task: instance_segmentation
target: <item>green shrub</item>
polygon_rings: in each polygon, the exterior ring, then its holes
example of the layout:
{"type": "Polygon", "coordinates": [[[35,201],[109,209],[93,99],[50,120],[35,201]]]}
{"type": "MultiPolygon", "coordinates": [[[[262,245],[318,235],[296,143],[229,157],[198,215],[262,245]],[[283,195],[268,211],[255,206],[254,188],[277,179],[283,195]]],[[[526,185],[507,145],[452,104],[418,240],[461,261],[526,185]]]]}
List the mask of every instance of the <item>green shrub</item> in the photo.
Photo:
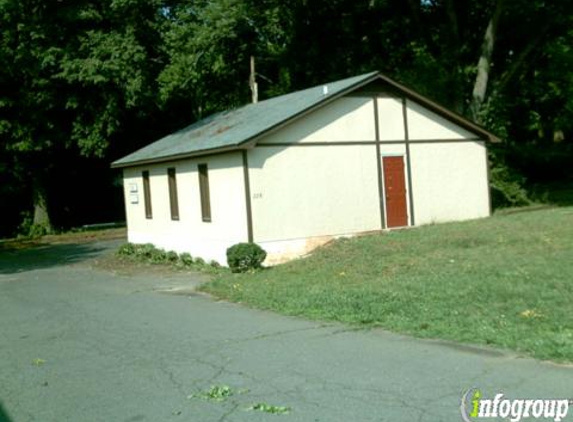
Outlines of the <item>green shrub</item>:
{"type": "Polygon", "coordinates": [[[532,203],[527,191],[524,187],[526,182],[525,177],[513,167],[509,163],[508,155],[510,155],[507,147],[493,146],[488,150],[488,156],[490,167],[490,188],[492,205],[494,209],[506,207],[511,207],[529,205],[532,203]]]}
{"type": "Polygon", "coordinates": [[[168,251],[166,254],[166,260],[172,263],[177,262],[179,258],[179,255],[174,251],[168,251]]]}
{"type": "Polygon", "coordinates": [[[193,265],[193,258],[191,254],[187,253],[183,253],[179,255],[179,263],[184,266],[189,266],[193,265]]]}
{"type": "MultiPolygon", "coordinates": [[[[156,248],[153,244],[149,243],[145,244],[136,244],[128,243],[121,246],[117,252],[117,255],[129,257],[141,261],[146,261],[152,263],[161,263],[169,261],[173,257],[162,249],[156,248]]],[[[174,251],[175,255],[175,260],[179,259],[177,255],[174,251]]]]}
{"type": "Polygon", "coordinates": [[[262,264],[266,257],[266,252],[258,245],[254,243],[238,243],[227,249],[227,262],[232,272],[246,272],[250,270],[255,270],[261,268],[262,264]]]}
{"type": "Polygon", "coordinates": [[[221,267],[219,263],[213,260],[206,264],[205,260],[199,257],[194,259],[190,253],[183,253],[179,254],[174,251],[167,251],[158,248],[151,244],[139,244],[127,243],[120,246],[116,255],[135,261],[153,264],[159,264],[174,265],[180,268],[184,267],[202,271],[217,269],[221,267]]]}
{"type": "Polygon", "coordinates": [[[168,260],[168,254],[165,250],[156,248],[155,249],[155,246],[153,250],[151,250],[149,259],[151,263],[157,264],[167,262],[168,260]]]}
{"type": "Polygon", "coordinates": [[[117,254],[120,255],[125,256],[129,256],[134,255],[136,250],[137,246],[132,243],[126,243],[122,245],[118,248],[117,254]]]}
{"type": "Polygon", "coordinates": [[[156,253],[157,249],[153,244],[149,243],[145,244],[139,244],[135,245],[134,256],[138,258],[140,258],[151,259],[155,253],[156,253]]]}
{"type": "Polygon", "coordinates": [[[490,184],[492,199],[492,204],[494,208],[500,208],[510,206],[522,206],[531,204],[531,200],[528,195],[527,191],[523,188],[524,180],[513,172],[506,166],[497,163],[496,165],[492,166],[490,174],[490,184]]]}

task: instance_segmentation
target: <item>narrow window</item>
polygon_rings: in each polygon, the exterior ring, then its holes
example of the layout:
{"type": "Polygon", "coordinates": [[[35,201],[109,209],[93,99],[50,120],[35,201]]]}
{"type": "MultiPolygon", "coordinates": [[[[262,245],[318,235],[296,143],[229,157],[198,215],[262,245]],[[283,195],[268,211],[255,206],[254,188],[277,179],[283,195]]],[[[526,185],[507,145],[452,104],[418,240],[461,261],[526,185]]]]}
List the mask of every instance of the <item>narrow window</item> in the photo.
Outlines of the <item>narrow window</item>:
{"type": "Polygon", "coordinates": [[[149,171],[143,171],[142,173],[143,181],[144,197],[145,215],[147,219],[151,219],[152,217],[151,193],[150,186],[149,171]]]}
{"type": "Polygon", "coordinates": [[[169,197],[170,201],[171,219],[174,220],[179,220],[179,211],[177,190],[176,173],[175,168],[168,168],[169,197]]]}
{"type": "Polygon", "coordinates": [[[202,216],[202,220],[205,222],[211,222],[211,214],[210,199],[209,186],[208,171],[207,164],[198,164],[199,177],[200,193],[202,216]]]}

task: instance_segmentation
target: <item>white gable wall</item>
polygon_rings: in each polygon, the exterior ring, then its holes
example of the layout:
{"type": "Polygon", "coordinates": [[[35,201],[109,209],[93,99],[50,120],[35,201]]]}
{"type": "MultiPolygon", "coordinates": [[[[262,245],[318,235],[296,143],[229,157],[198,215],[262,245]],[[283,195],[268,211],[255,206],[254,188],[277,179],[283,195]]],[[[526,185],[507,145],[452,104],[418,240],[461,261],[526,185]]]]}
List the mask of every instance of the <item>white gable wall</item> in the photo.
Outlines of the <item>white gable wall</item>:
{"type": "Polygon", "coordinates": [[[478,138],[476,135],[466,130],[431,111],[412,101],[407,100],[407,114],[409,139],[413,141],[418,140],[438,140],[461,139],[474,139],[478,138]]]}
{"type": "Polygon", "coordinates": [[[270,134],[258,143],[286,143],[331,142],[360,141],[375,141],[375,134],[373,122],[374,108],[371,98],[349,97],[343,97],[290,124],[278,131],[270,134]]]}
{"type": "Polygon", "coordinates": [[[415,212],[415,221],[416,225],[453,221],[484,217],[490,215],[489,204],[486,149],[483,142],[444,142],[440,143],[410,143],[410,148],[412,175],[412,188],[414,196],[415,212]]]}
{"type": "Polygon", "coordinates": [[[380,141],[401,141],[405,140],[404,120],[402,99],[398,98],[389,98],[381,97],[377,99],[378,105],[378,118],[380,129],[380,141]]]}
{"type": "Polygon", "coordinates": [[[222,264],[226,264],[226,248],[235,243],[246,241],[248,236],[242,161],[241,153],[231,153],[189,160],[124,169],[124,183],[129,242],[138,243],[151,243],[158,247],[179,252],[188,252],[195,256],[208,260],[215,260],[222,264]],[[208,169],[212,222],[202,222],[197,164],[206,162],[208,169]],[[176,172],[180,219],[176,222],[171,219],[167,172],[169,167],[176,167],[176,172]],[[145,213],[142,171],[149,169],[153,218],[147,220],[145,213]],[[133,205],[130,200],[130,184],[137,184],[139,202],[133,205]]]}
{"type": "Polygon", "coordinates": [[[486,142],[474,141],[479,137],[472,133],[414,102],[406,100],[412,187],[416,225],[463,220],[488,216],[490,212],[486,142]]]}

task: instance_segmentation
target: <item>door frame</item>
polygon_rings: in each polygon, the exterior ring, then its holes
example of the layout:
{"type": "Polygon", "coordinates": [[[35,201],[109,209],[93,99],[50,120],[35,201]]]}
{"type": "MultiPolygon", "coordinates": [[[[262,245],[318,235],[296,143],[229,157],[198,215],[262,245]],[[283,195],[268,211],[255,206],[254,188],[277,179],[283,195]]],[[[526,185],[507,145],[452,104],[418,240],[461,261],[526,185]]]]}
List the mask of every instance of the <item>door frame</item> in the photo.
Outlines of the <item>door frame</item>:
{"type": "Polygon", "coordinates": [[[408,160],[406,159],[407,153],[387,153],[381,152],[379,158],[381,165],[382,172],[380,176],[381,180],[380,181],[382,189],[382,196],[381,200],[384,211],[384,229],[387,230],[399,229],[405,227],[412,227],[411,216],[411,212],[410,197],[408,188],[410,184],[408,174],[409,174],[407,166],[408,166],[408,160]],[[407,222],[407,226],[389,228],[388,225],[388,217],[387,219],[388,211],[386,201],[386,190],[384,172],[384,157],[402,157],[404,165],[404,172],[405,190],[406,202],[407,222]]]}

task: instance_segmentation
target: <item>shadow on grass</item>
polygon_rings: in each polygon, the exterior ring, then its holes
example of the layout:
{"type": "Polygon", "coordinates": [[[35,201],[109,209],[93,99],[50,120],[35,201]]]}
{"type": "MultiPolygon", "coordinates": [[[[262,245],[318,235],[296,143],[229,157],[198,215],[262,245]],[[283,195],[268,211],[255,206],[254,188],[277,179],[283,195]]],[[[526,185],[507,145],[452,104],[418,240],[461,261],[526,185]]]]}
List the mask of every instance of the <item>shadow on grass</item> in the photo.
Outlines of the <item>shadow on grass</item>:
{"type": "Polygon", "coordinates": [[[4,409],[0,400],[0,422],[12,422],[12,420],[4,409]]]}
{"type": "Polygon", "coordinates": [[[77,244],[65,244],[43,245],[17,250],[0,250],[0,274],[10,274],[76,263],[98,256],[104,251],[109,250],[114,244],[109,245],[98,243],[81,243],[77,244]]]}

